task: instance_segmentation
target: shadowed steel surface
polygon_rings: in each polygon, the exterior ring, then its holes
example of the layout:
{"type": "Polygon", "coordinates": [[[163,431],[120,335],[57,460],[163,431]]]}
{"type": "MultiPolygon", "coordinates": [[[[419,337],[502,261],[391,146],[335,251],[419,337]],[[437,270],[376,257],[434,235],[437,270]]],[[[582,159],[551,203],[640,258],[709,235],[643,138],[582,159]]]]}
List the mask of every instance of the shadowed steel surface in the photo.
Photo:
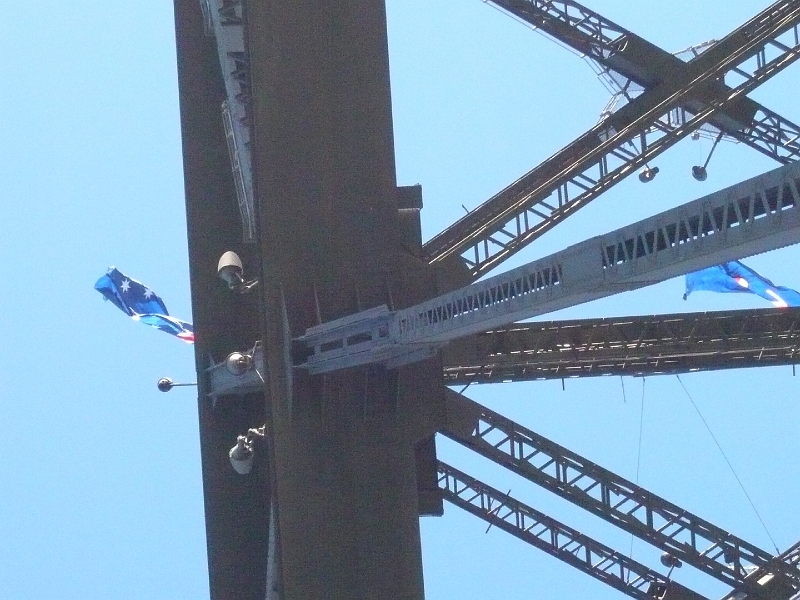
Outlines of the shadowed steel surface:
{"type": "MultiPolygon", "coordinates": [[[[242,222],[220,110],[226,94],[214,37],[204,35],[204,21],[199,1],[175,0],[175,18],[179,93],[193,322],[196,336],[194,348],[197,373],[203,374],[210,359],[220,360],[238,348],[251,347],[259,332],[258,297],[230,294],[217,276],[215,266],[222,252],[235,248],[247,265],[258,260],[254,245],[242,245],[242,222]]],[[[198,410],[210,595],[212,599],[264,600],[265,596],[271,487],[265,452],[257,454],[250,477],[242,478],[233,472],[227,453],[239,434],[264,421],[266,415],[263,392],[227,399],[225,409],[217,409],[208,398],[207,378],[200,376],[198,380],[198,410]]]]}
{"type": "Polygon", "coordinates": [[[795,0],[784,0],[767,9],[710,48],[691,63],[685,77],[667,80],[650,94],[644,94],[604,120],[574,142],[427,242],[423,249],[425,258],[433,264],[455,253],[462,256],[474,278],[479,278],[580,208],[709,120],[719,108],[747,94],[800,57],[800,40],[797,34],[797,25],[800,21],[800,4],[795,0]],[[669,113],[680,109],[680,101],[721,79],[725,79],[731,90],[712,99],[694,115],[684,115],[679,120],[669,118],[669,113]]]}
{"type": "MultiPolygon", "coordinates": [[[[383,0],[264,2],[246,3],[239,0],[175,1],[193,313],[195,317],[201,436],[211,598],[422,599],[423,593],[419,530],[424,473],[418,472],[420,455],[430,463],[430,487],[435,491],[435,446],[420,444],[435,433],[442,394],[440,363],[436,360],[393,371],[370,367],[317,380],[291,373],[286,351],[290,328],[300,332],[316,323],[388,302],[400,308],[422,301],[434,286],[430,268],[408,249],[413,236],[413,218],[400,223],[399,208],[413,208],[396,185],[384,5],[383,0]],[[267,443],[258,441],[252,473],[243,478],[232,470],[227,454],[239,434],[267,422],[267,443]],[[228,249],[240,254],[248,277],[259,277],[261,284],[250,294],[231,293],[216,275],[217,259],[228,249]],[[260,373],[246,388],[212,368],[232,352],[263,348],[256,363],[260,373]]],[[[434,512],[441,496],[434,496],[425,510],[434,512]]]]}
{"type": "Polygon", "coordinates": [[[452,391],[448,391],[447,400],[451,423],[442,433],[472,450],[547,489],[733,587],[758,594],[755,582],[748,579],[748,567],[764,567],[791,580],[796,588],[800,586],[800,571],[785,562],[774,563],[770,554],[722,529],[516,423],[452,391]]]}
{"type": "Polygon", "coordinates": [[[795,365],[800,357],[800,308],[784,309],[760,309],[705,313],[695,313],[522,323],[456,340],[443,351],[443,374],[446,385],[458,385],[613,375],[640,376],[738,368],[795,365]]]}
{"type": "Polygon", "coordinates": [[[321,598],[351,600],[382,598],[421,600],[423,593],[416,455],[417,442],[436,431],[437,394],[441,397],[441,364],[433,360],[399,371],[370,366],[316,379],[291,368],[286,350],[289,339],[316,324],[384,304],[406,307],[421,301],[428,288],[426,265],[403,249],[398,205],[399,195],[395,171],[385,8],[383,0],[266,0],[246,3],[245,18],[252,90],[252,159],[258,226],[260,312],[266,376],[267,438],[276,520],[281,595],[286,600],[321,598]]]}
{"type": "Polygon", "coordinates": [[[583,534],[449,465],[441,461],[438,466],[439,484],[444,493],[445,500],[534,546],[638,600],[654,600],[653,592],[658,589],[665,591],[671,585],[672,593],[684,600],[705,600],[703,596],[670,580],[642,564],[583,534]]]}

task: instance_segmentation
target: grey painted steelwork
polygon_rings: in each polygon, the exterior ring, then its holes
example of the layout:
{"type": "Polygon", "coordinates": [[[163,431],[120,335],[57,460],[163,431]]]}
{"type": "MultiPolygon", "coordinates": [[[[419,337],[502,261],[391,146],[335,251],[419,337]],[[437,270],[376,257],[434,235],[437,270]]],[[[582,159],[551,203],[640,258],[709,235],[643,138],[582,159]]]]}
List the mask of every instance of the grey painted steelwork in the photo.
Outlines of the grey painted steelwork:
{"type": "MultiPolygon", "coordinates": [[[[680,54],[686,54],[695,59],[715,42],[706,43],[689,49],[685,52],[673,55],[572,0],[557,2],[546,0],[491,0],[495,5],[581,53],[600,66],[600,75],[617,90],[616,100],[630,101],[635,96],[681,73],[685,74],[692,66],[680,59],[680,54]]],[[[800,158],[800,127],[776,113],[752,100],[743,98],[740,107],[733,111],[724,106],[708,120],[714,131],[721,131],[784,164],[800,158]]],[[[680,108],[691,114],[707,104],[704,96],[686,97],[680,108]]],[[[668,115],[670,119],[680,119],[684,113],[677,111],[668,115]]],[[[618,108],[623,104],[616,101],[610,103],[609,109],[618,108]]],[[[724,94],[728,89],[722,85],[718,91],[724,94]]]]}
{"type": "Polygon", "coordinates": [[[200,0],[206,22],[207,32],[215,37],[227,98],[221,105],[222,117],[242,221],[244,242],[255,242],[255,211],[253,191],[250,120],[249,109],[251,102],[249,74],[249,61],[246,50],[242,0],[200,0]]]}
{"type": "Polygon", "coordinates": [[[649,285],[716,264],[786,246],[800,241],[800,163],[794,163],[602,236],[595,237],[555,254],[395,313],[381,307],[311,328],[295,342],[306,346],[308,355],[296,365],[318,373],[374,362],[401,364],[419,359],[408,355],[412,352],[425,352],[456,339],[599,298],[649,285]]]}
{"type": "Polygon", "coordinates": [[[644,376],[737,368],[794,365],[800,360],[800,308],[788,309],[759,309],[704,313],[695,313],[524,323],[478,334],[453,342],[443,351],[443,377],[446,385],[459,385],[614,375],[644,376]]]}
{"type": "Polygon", "coordinates": [[[608,117],[574,142],[427,242],[423,248],[423,256],[432,264],[455,254],[461,255],[476,280],[653,158],[710,120],[720,109],[737,101],[800,57],[800,4],[795,0],[785,0],[775,4],[710,48],[691,63],[692,68],[682,77],[668,80],[608,117]],[[680,107],[683,102],[724,79],[730,87],[692,115],[680,107]],[[669,114],[683,111],[679,119],[669,114]]]}
{"type": "Polygon", "coordinates": [[[308,329],[304,335],[295,340],[295,344],[303,349],[298,353],[302,358],[294,365],[306,369],[313,374],[329,372],[361,365],[376,363],[392,368],[423,360],[434,355],[442,344],[438,342],[421,343],[411,347],[400,343],[397,328],[397,312],[390,311],[385,304],[377,307],[313,327],[308,329]]]}
{"type": "Polygon", "coordinates": [[[451,423],[442,433],[457,442],[640,538],[704,572],[742,591],[758,595],[760,591],[757,583],[748,577],[755,567],[788,579],[796,589],[800,586],[800,572],[793,563],[777,560],[767,552],[751,544],[518,424],[452,391],[447,391],[447,400],[451,423]]]}
{"type": "Polygon", "coordinates": [[[227,361],[217,362],[206,369],[208,395],[215,403],[220,396],[240,396],[256,392],[263,393],[265,384],[264,377],[266,366],[262,344],[257,344],[245,354],[250,357],[252,362],[251,367],[242,373],[231,372],[227,367],[227,361]]]}
{"type": "Polygon", "coordinates": [[[670,588],[670,598],[685,600],[703,600],[705,597],[673,581],[642,564],[583,534],[451,466],[439,460],[438,468],[439,484],[446,500],[468,512],[509,533],[638,600],[653,600],[670,588]]]}
{"type": "MultiPolygon", "coordinates": [[[[504,328],[472,335],[449,344],[443,352],[443,380],[445,385],[459,385],[618,375],[645,376],[740,368],[795,365],[800,359],[800,308],[784,309],[758,309],[730,311],[521,323],[504,328]]],[[[263,389],[264,360],[262,347],[258,344],[252,352],[254,368],[238,376],[230,373],[223,362],[208,368],[208,394],[214,399],[227,395],[242,395],[263,389]]]]}
{"type": "MultiPolygon", "coordinates": [[[[693,313],[522,323],[469,336],[449,344],[443,352],[443,380],[445,385],[457,385],[528,381],[600,376],[649,376],[724,369],[796,365],[800,359],[800,308],[784,309],[757,309],[704,313],[693,313]]],[[[240,395],[263,389],[261,377],[264,373],[263,350],[259,344],[252,353],[255,368],[237,377],[226,370],[223,362],[208,368],[209,396],[240,395]]]]}

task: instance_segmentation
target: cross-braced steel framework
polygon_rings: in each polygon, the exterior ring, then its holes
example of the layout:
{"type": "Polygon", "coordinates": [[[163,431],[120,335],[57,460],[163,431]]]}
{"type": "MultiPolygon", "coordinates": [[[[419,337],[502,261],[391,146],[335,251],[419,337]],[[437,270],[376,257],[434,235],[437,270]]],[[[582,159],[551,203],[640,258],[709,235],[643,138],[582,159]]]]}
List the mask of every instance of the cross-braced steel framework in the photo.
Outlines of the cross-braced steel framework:
{"type": "MultiPolygon", "coordinates": [[[[800,127],[747,96],[800,57],[800,0],[778,0],[730,34],[681,60],[573,0],[489,0],[493,4],[586,56],[618,88],[621,98],[596,126],[427,242],[419,238],[419,207],[412,190],[394,189],[389,175],[389,223],[400,223],[404,259],[382,266],[389,274],[376,292],[344,268],[328,279],[303,263],[321,259],[302,246],[303,240],[320,241],[302,230],[279,230],[303,209],[281,206],[273,191],[293,192],[299,179],[303,194],[325,198],[325,182],[306,187],[308,174],[290,160],[302,155],[276,158],[281,137],[290,146],[298,109],[286,99],[317,84],[309,77],[298,84],[272,76],[337,69],[337,64],[318,67],[320,57],[303,45],[304,35],[347,54],[353,47],[344,18],[383,4],[366,0],[356,8],[256,5],[240,0],[201,0],[193,12],[176,0],[194,296],[198,309],[198,367],[204,377],[200,397],[212,597],[293,598],[323,589],[329,597],[376,597],[376,590],[392,590],[396,597],[421,598],[411,552],[396,556],[411,560],[395,570],[384,532],[395,526],[381,521],[391,510],[408,509],[407,497],[372,516],[370,506],[332,510],[328,501],[356,480],[374,502],[387,489],[373,481],[409,469],[403,458],[351,482],[335,462],[372,460],[364,450],[379,442],[358,428],[388,429],[398,440],[390,456],[401,458],[409,442],[415,449],[417,511],[435,515],[442,498],[637,599],[702,600],[701,595],[437,459],[431,437],[437,432],[594,514],[732,587],[731,597],[787,599],[799,590],[798,545],[777,557],[453,391],[445,386],[605,375],[648,375],[796,363],[799,310],[758,310],[509,324],[447,337],[451,345],[415,353],[413,359],[376,366],[376,360],[334,364],[331,375],[301,372],[302,340],[320,334],[320,346],[336,350],[331,324],[353,338],[352,323],[373,322],[380,337],[389,312],[435,324],[454,319],[453,311],[422,308],[456,286],[439,276],[439,289],[425,287],[438,268],[459,285],[479,279],[674,144],[702,128],[738,141],[786,166],[800,158],[800,127]],[[218,208],[195,187],[213,184],[237,203],[222,212],[230,225],[237,210],[244,242],[257,245],[262,282],[256,318],[232,332],[206,309],[212,292],[202,262],[230,241],[208,240],[215,229],[203,211],[218,208]],[[265,419],[271,464],[243,490],[227,480],[217,456],[227,437],[253,420],[265,419]],[[332,514],[340,525],[356,520],[358,568],[347,562],[348,551],[320,527],[317,549],[306,556],[297,543],[303,530],[291,501],[334,488],[302,517],[320,525],[332,514]],[[223,96],[221,135],[200,140],[195,127],[210,120],[193,104],[199,92],[207,104],[223,96]],[[210,180],[203,167],[220,174],[219,166],[200,157],[205,147],[224,147],[231,161],[226,174],[210,180]],[[299,14],[319,25],[337,21],[328,39],[311,26],[293,39],[286,36],[299,14]],[[336,427],[347,428],[356,449],[335,455],[326,444],[336,427]],[[220,357],[236,345],[250,360],[244,372],[227,373],[220,357]],[[229,553],[240,547],[265,550],[253,569],[237,566],[229,553]],[[222,83],[199,84],[210,63],[190,56],[196,50],[215,55],[222,83]],[[256,509],[239,524],[221,522],[232,515],[225,502],[256,509]],[[327,464],[322,484],[304,480],[314,459],[327,464]],[[410,397],[424,419],[401,412],[410,397]],[[382,568],[370,564],[376,547],[385,554],[382,568]],[[188,39],[202,26],[208,38],[204,44],[188,39]],[[296,273],[309,274],[310,287],[297,286],[296,273]],[[353,294],[339,280],[341,273],[355,281],[353,294]],[[270,234],[291,250],[276,253],[270,234]],[[315,436],[321,449],[309,444],[305,434],[315,436]]],[[[659,247],[659,233],[603,246],[603,270],[709,235],[721,245],[720,232],[796,206],[797,185],[792,178],[775,194],[759,189],[734,207],[687,226],[683,239],[680,218],[659,247]]],[[[340,106],[347,85],[347,98],[371,97],[365,77],[322,80],[319,109],[337,108],[316,118],[337,148],[352,141],[365,158],[335,165],[337,176],[348,169],[357,174],[373,157],[346,113],[372,106],[384,117],[386,103],[340,106]]],[[[550,274],[527,291],[562,285],[562,264],[555,259],[550,274]]],[[[523,290],[500,280],[492,297],[497,303],[522,295],[523,290]]],[[[329,223],[356,232],[359,225],[343,222],[334,203],[326,206],[329,223]]],[[[378,50],[385,44],[381,11],[370,39],[378,50]]],[[[449,303],[463,313],[481,310],[461,299],[449,303]]],[[[346,182],[356,196],[374,180],[346,182]]],[[[361,265],[371,257],[359,247],[348,256],[361,265]]],[[[386,77],[388,67],[372,62],[369,68],[386,77]]],[[[400,497],[408,489],[393,482],[400,497]]]]}

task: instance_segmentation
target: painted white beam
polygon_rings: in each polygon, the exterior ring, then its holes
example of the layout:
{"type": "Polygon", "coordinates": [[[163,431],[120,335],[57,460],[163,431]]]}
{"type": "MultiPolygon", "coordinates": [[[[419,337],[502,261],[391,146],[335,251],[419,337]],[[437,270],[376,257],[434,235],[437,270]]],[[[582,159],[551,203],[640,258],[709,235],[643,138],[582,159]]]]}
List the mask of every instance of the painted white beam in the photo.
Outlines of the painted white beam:
{"type": "Polygon", "coordinates": [[[297,365],[315,374],[374,362],[395,366],[423,358],[451,340],[625,291],[636,289],[717,264],[783,247],[800,241],[800,164],[796,162],[604,235],[592,238],[552,255],[406,309],[392,312],[384,306],[311,328],[294,342],[305,345],[307,356],[297,365]]]}

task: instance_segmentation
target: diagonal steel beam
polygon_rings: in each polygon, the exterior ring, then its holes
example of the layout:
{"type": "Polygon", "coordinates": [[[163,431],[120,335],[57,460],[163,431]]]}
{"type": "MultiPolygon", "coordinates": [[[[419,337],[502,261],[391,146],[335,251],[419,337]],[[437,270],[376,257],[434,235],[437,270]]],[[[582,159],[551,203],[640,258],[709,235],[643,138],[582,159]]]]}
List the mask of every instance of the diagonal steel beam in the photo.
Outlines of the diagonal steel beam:
{"type": "MultiPolygon", "coordinates": [[[[603,67],[616,73],[627,81],[635,83],[645,90],[649,90],[666,80],[683,75],[692,66],[679,58],[593,11],[572,0],[553,1],[549,0],[488,0],[494,5],[583,54],[603,67]]],[[[800,157],[800,127],[771,110],[748,98],[742,98],[736,111],[725,105],[709,121],[726,134],[784,164],[800,157]]],[[[680,107],[691,113],[706,104],[707,99],[702,95],[687,97],[680,107]]],[[[720,83],[719,93],[726,93],[730,88],[720,83]]],[[[620,87],[628,88],[624,82],[620,87]]]]}
{"type": "Polygon", "coordinates": [[[767,552],[549,440],[459,394],[448,390],[446,394],[448,425],[441,433],[487,458],[541,486],[727,584],[755,594],[761,592],[756,584],[748,575],[753,568],[765,570],[779,579],[788,581],[796,590],[800,585],[800,572],[793,563],[776,559],[767,552]]]}
{"type": "Polygon", "coordinates": [[[612,587],[638,600],[651,600],[669,590],[669,597],[684,600],[704,600],[703,596],[673,581],[642,564],[576,530],[565,525],[539,511],[443,462],[438,462],[438,481],[445,500],[607,584],[612,587]]]}
{"type": "Polygon", "coordinates": [[[452,255],[461,253],[474,279],[480,277],[633,172],[640,166],[676,143],[707,121],[722,107],[742,97],[800,58],[800,1],[788,0],[775,4],[716,44],[691,63],[688,78],[665,82],[648,94],[644,94],[606,119],[574,142],[426,243],[422,255],[432,264],[452,255]],[[685,98],[713,88],[720,79],[735,75],[738,83],[731,85],[730,92],[717,96],[694,115],[679,108],[685,98]]]}
{"type": "Polygon", "coordinates": [[[456,340],[443,350],[443,377],[445,385],[458,385],[613,375],[639,376],[751,367],[794,365],[800,360],[800,308],[787,309],[760,309],[705,313],[693,313],[522,323],[456,340]]]}

